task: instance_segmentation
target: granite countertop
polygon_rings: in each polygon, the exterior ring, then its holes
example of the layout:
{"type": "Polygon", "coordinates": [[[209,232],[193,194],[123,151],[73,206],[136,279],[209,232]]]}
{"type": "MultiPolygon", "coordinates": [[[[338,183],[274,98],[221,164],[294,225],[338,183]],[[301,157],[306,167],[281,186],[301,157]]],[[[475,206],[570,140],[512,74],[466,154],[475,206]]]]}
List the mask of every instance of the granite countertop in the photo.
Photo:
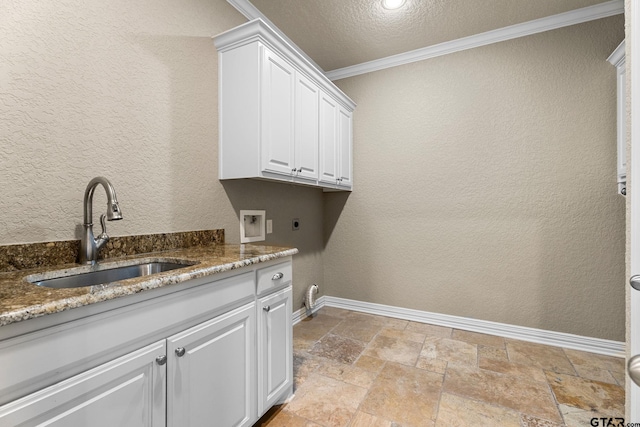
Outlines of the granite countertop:
{"type": "Polygon", "coordinates": [[[221,244],[215,244],[141,254],[106,260],[94,266],[81,266],[77,264],[66,264],[0,273],[0,327],[13,323],[117,298],[190,280],[296,254],[298,249],[273,246],[221,244]],[[193,264],[179,269],[142,277],[128,279],[108,284],[66,289],[57,289],[38,286],[28,282],[27,278],[39,280],[104,269],[136,264],[143,262],[163,261],[193,264]]]}

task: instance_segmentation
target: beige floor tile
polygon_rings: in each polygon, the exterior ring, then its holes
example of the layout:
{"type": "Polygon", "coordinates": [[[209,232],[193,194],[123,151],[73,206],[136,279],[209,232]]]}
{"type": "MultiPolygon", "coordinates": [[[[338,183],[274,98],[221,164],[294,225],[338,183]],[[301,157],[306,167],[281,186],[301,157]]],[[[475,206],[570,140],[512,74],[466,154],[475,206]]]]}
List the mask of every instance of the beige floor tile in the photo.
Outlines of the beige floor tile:
{"type": "Polygon", "coordinates": [[[302,352],[294,352],[293,357],[294,388],[294,392],[305,381],[307,377],[317,369],[321,365],[321,361],[318,357],[302,352]]]}
{"type": "Polygon", "coordinates": [[[423,357],[419,357],[419,358],[416,364],[417,368],[426,370],[440,374],[446,373],[447,361],[438,359],[423,357]]]}
{"type": "Polygon", "coordinates": [[[322,375],[368,389],[373,383],[378,373],[363,369],[354,365],[347,365],[330,360],[324,360],[315,372],[322,375]]]}
{"type": "Polygon", "coordinates": [[[525,414],[521,414],[521,418],[520,422],[522,427],[564,427],[564,423],[557,423],[535,417],[525,414]]]}
{"type": "Polygon", "coordinates": [[[588,367],[601,370],[607,370],[612,372],[623,373],[625,372],[625,358],[608,356],[580,351],[576,350],[564,349],[564,351],[570,361],[576,368],[579,366],[588,367]]]}
{"type": "Polygon", "coordinates": [[[379,331],[379,335],[395,338],[403,340],[417,342],[422,344],[426,338],[426,334],[412,331],[393,329],[395,328],[385,327],[379,331]]]}
{"type": "Polygon", "coordinates": [[[452,333],[452,328],[445,327],[415,322],[409,322],[405,330],[410,331],[417,332],[426,334],[427,336],[450,337],[452,333]]]}
{"type": "Polygon", "coordinates": [[[307,420],[280,408],[274,411],[270,411],[252,427],[267,427],[265,426],[274,427],[321,427],[320,425],[307,420]]]}
{"type": "Polygon", "coordinates": [[[388,328],[391,328],[400,330],[404,330],[408,324],[409,322],[406,320],[397,319],[393,318],[387,318],[386,325],[384,325],[388,328]]]}
{"type": "Polygon", "coordinates": [[[467,365],[449,363],[444,381],[444,391],[461,396],[509,408],[513,410],[556,422],[562,422],[554,399],[547,384],[533,381],[528,381],[521,378],[480,369],[467,365]]]}
{"type": "Polygon", "coordinates": [[[318,341],[310,351],[313,355],[330,359],[346,364],[350,364],[354,362],[365,348],[365,344],[359,341],[331,334],[328,334],[318,341]]]}
{"type": "Polygon", "coordinates": [[[333,334],[360,341],[366,344],[371,341],[376,334],[384,327],[382,323],[374,321],[372,322],[365,319],[357,318],[348,318],[336,327],[330,332],[333,334]]]}
{"type": "Polygon", "coordinates": [[[350,425],[350,427],[392,427],[392,422],[388,421],[363,412],[357,412],[355,416],[350,425]]]}
{"type": "Polygon", "coordinates": [[[325,335],[338,324],[342,322],[341,318],[325,315],[320,313],[312,318],[308,317],[303,320],[293,327],[293,335],[295,339],[310,341],[317,341],[325,335]]]}
{"type": "Polygon", "coordinates": [[[354,364],[356,366],[360,368],[371,372],[378,373],[382,369],[386,362],[384,360],[369,356],[365,355],[361,355],[358,359],[354,364]]]}
{"type": "Polygon", "coordinates": [[[608,383],[613,384],[618,384],[612,373],[610,371],[596,368],[589,366],[573,365],[578,375],[579,376],[586,379],[608,383]]]}
{"type": "Polygon", "coordinates": [[[505,342],[504,338],[496,336],[486,334],[454,329],[452,333],[452,339],[467,342],[467,343],[500,348],[505,348],[505,342]]]}
{"type": "Polygon", "coordinates": [[[573,375],[577,374],[576,373],[571,363],[561,348],[547,346],[539,344],[507,339],[507,349],[509,360],[515,363],[533,365],[545,370],[573,375]]]}
{"type": "Polygon", "coordinates": [[[317,341],[315,340],[309,340],[298,338],[294,335],[293,340],[293,350],[296,351],[308,351],[314,346],[317,341]]]}
{"type": "Polygon", "coordinates": [[[434,420],[442,386],[443,376],[435,373],[395,363],[387,363],[370,389],[367,396],[360,406],[361,411],[392,421],[404,427],[414,426],[418,427],[430,424],[430,420],[434,420]]]}
{"type": "Polygon", "coordinates": [[[565,423],[566,427],[578,427],[591,426],[591,420],[594,418],[598,418],[604,416],[596,412],[573,407],[566,405],[559,405],[559,408],[563,416],[565,423]]]}
{"type": "Polygon", "coordinates": [[[340,308],[324,306],[317,313],[321,314],[334,317],[343,318],[347,316],[348,314],[353,313],[349,310],[341,309],[340,308]]]}
{"type": "Polygon", "coordinates": [[[624,416],[625,393],[623,388],[617,385],[594,381],[570,375],[547,372],[547,378],[559,404],[566,405],[579,409],[597,411],[610,417],[620,416],[624,416]]]}
{"type": "Polygon", "coordinates": [[[620,358],[602,355],[575,350],[564,349],[565,353],[573,365],[578,375],[584,378],[614,384],[619,384],[614,376],[624,377],[625,367],[625,362],[624,358],[620,358]]]}
{"type": "Polygon", "coordinates": [[[349,384],[317,374],[312,374],[297,391],[291,402],[286,405],[286,410],[298,416],[328,427],[338,427],[347,426],[367,393],[367,389],[349,384]]]}
{"type": "Polygon", "coordinates": [[[479,366],[480,368],[500,373],[507,374],[527,380],[542,382],[546,382],[546,376],[543,370],[534,366],[517,364],[508,361],[491,359],[479,359],[479,366]]]}
{"type": "Polygon", "coordinates": [[[488,346],[478,345],[478,355],[479,359],[486,358],[486,359],[503,360],[509,360],[506,349],[499,348],[488,346]]]}
{"type": "Polygon", "coordinates": [[[420,353],[422,345],[419,343],[382,336],[376,336],[369,344],[363,352],[364,355],[369,356],[388,361],[395,362],[407,365],[414,366],[420,353]]]}
{"type": "Polygon", "coordinates": [[[436,427],[494,427],[498,426],[505,427],[520,427],[520,415],[518,412],[480,402],[467,399],[446,393],[441,396],[436,423],[436,427]]]}
{"type": "Polygon", "coordinates": [[[439,359],[444,360],[448,362],[463,363],[477,366],[477,346],[475,345],[447,338],[435,337],[427,337],[421,350],[420,357],[439,359]]]}
{"type": "Polygon", "coordinates": [[[624,388],[625,386],[626,377],[626,373],[624,372],[620,373],[616,372],[611,372],[612,375],[616,381],[616,383],[620,386],[624,388]]]}

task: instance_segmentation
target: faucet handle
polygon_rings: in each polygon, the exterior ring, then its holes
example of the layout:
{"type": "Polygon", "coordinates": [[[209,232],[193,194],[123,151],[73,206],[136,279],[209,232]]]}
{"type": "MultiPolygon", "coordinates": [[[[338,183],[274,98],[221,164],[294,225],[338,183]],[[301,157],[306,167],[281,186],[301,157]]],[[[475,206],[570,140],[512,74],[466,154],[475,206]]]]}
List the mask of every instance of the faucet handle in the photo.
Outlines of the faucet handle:
{"type": "Polygon", "coordinates": [[[103,214],[100,216],[101,232],[97,237],[97,239],[102,239],[106,240],[110,239],[106,232],[106,216],[107,215],[103,214]]]}

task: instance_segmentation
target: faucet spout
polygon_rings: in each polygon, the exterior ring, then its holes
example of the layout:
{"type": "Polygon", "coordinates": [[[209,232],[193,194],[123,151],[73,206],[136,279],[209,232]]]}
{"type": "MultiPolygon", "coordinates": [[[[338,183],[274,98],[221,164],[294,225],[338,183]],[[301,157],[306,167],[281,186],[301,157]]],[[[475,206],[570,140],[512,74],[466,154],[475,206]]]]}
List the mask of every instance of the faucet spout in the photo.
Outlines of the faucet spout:
{"type": "Polygon", "coordinates": [[[114,188],[110,181],[103,177],[96,177],[91,180],[87,186],[84,196],[84,213],[83,234],[81,242],[80,263],[87,264],[96,264],[99,251],[106,243],[109,239],[106,230],[104,219],[101,216],[102,232],[97,238],[94,238],[93,229],[93,222],[92,211],[93,197],[95,190],[98,185],[102,185],[107,195],[107,207],[106,220],[110,221],[122,219],[121,211],[119,206],[114,188]]]}

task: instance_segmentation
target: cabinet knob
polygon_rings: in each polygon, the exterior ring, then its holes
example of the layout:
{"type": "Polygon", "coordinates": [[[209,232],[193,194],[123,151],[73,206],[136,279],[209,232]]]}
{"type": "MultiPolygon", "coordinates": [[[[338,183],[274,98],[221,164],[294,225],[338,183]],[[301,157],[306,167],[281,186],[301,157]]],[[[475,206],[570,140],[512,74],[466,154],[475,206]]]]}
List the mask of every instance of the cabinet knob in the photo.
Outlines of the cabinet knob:
{"type": "Polygon", "coordinates": [[[262,308],[264,309],[263,310],[266,312],[270,312],[271,309],[270,306],[266,306],[262,308]]]}
{"type": "Polygon", "coordinates": [[[272,278],[273,281],[278,280],[282,278],[283,278],[283,273],[281,272],[279,272],[275,274],[272,278]]]}
{"type": "Polygon", "coordinates": [[[184,355],[186,351],[185,348],[180,347],[175,349],[175,354],[179,357],[185,356],[184,355]]]}
{"type": "Polygon", "coordinates": [[[166,364],[167,359],[166,355],[161,355],[156,358],[156,363],[161,366],[166,364]]]}
{"type": "Polygon", "coordinates": [[[293,172],[295,173],[297,170],[297,168],[293,168],[292,171],[293,172]]]}

